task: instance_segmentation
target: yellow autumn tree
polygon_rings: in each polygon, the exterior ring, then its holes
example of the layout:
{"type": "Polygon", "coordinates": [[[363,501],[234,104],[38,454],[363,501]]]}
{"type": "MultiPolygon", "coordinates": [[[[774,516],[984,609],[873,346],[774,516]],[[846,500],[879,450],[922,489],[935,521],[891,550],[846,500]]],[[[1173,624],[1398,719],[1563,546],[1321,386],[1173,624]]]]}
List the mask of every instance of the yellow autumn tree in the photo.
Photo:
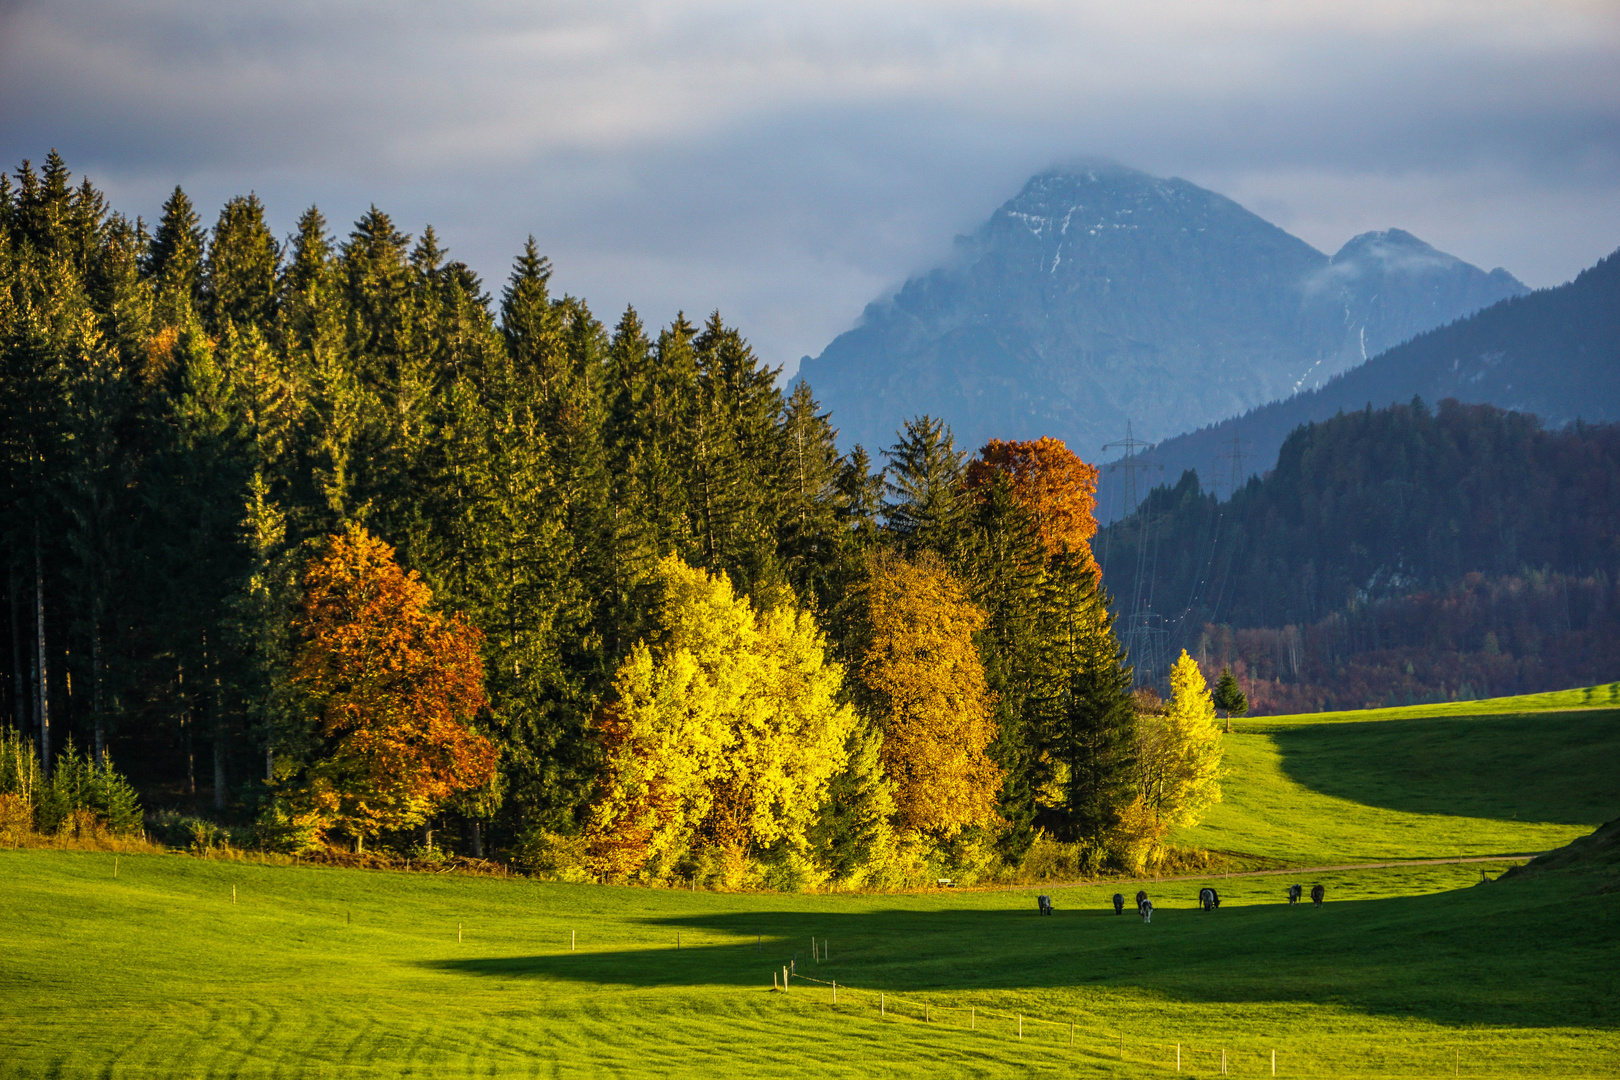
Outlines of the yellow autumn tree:
{"type": "Polygon", "coordinates": [[[655,630],[635,646],[614,677],[614,700],[596,716],[594,728],[605,759],[587,825],[587,844],[594,870],[617,877],[653,872],[683,851],[709,846],[723,852],[733,873],[741,870],[750,852],[784,841],[793,848],[806,848],[806,833],[826,795],[829,779],[846,765],[845,746],[856,719],[852,708],[840,702],[844,669],[827,658],[825,639],[811,616],[786,605],[757,613],[724,574],[708,574],[671,555],[658,564],[653,576],[659,595],[654,615],[655,630]]]}
{"type": "Polygon", "coordinates": [[[912,561],[891,555],[878,558],[864,588],[866,639],[860,666],[861,681],[882,730],[882,762],[892,782],[897,826],[948,838],[967,826],[990,824],[997,820],[995,805],[1003,773],[985,752],[996,734],[991,695],[972,635],[985,625],[986,614],[968,598],[966,590],[937,557],[925,552],[912,561]]]}
{"type": "Polygon", "coordinates": [[[1145,803],[1166,827],[1194,826],[1221,797],[1220,783],[1223,748],[1211,693],[1196,662],[1184,650],[1171,671],[1171,699],[1163,717],[1149,720],[1140,745],[1141,794],[1145,803]]]}

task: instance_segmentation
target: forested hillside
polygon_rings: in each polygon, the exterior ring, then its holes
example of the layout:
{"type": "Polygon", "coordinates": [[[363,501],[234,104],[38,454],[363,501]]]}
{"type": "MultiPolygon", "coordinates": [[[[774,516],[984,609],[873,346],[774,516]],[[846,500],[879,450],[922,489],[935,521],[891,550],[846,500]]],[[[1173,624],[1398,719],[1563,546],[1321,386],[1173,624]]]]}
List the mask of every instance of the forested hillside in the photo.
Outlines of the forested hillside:
{"type": "Polygon", "coordinates": [[[1140,862],[1189,810],[1165,775],[1216,746],[1201,679],[1165,711],[1135,714],[1090,551],[1095,470],[1053,440],[987,444],[971,462],[939,421],[912,421],[879,470],[863,453],[838,454],[833,426],[803,384],[789,396],[720,314],[652,329],[627,309],[609,329],[581,299],[556,292],[548,263],[531,239],[496,297],[425,228],[414,240],[374,206],[340,238],[313,206],[283,244],[253,195],[228,201],[210,230],[177,187],[153,229],[114,211],[55,156],[0,181],[0,384],[7,714],[49,770],[68,740],[129,772],[150,808],[204,809],[229,822],[257,822],[256,844],[495,850],[554,873],[781,883],[895,880],[1016,863],[1041,825],[1095,857],[1140,862]]]}
{"type": "Polygon", "coordinates": [[[1276,468],[1220,503],[1193,472],[1151,492],[1138,513],[1105,529],[1097,544],[1111,591],[1146,624],[1163,628],[1165,646],[1189,648],[1216,668],[1235,661],[1250,680],[1252,705],[1273,712],[1535,691],[1610,679],[1620,667],[1620,426],[1580,424],[1549,431],[1532,415],[1446,400],[1435,411],[1416,399],[1410,404],[1362,410],[1299,428],[1284,442],[1276,468]]]}
{"type": "MultiPolygon", "coordinates": [[[[1620,421],[1620,252],[1603,259],[1567,284],[1508,300],[1396,346],[1315,389],[1309,389],[1216,424],[1160,443],[1146,456],[1169,480],[1190,469],[1227,497],[1235,470],[1240,483],[1271,468],[1285,439],[1302,424],[1327,420],[1336,414],[1410,401],[1415,395],[1434,403],[1450,397],[1466,403],[1488,404],[1535,415],[1552,428],[1579,420],[1608,423],[1620,421]]],[[[1099,488],[1100,521],[1114,521],[1125,513],[1125,474],[1120,468],[1107,468],[1099,488]]]]}

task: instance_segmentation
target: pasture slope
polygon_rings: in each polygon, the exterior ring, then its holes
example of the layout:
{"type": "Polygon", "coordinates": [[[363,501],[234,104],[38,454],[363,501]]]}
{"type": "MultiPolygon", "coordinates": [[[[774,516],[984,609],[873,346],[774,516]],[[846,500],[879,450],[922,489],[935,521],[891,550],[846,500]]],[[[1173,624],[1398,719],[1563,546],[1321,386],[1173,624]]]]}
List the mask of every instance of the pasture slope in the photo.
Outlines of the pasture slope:
{"type": "MultiPolygon", "coordinates": [[[[1158,906],[1152,925],[1111,914],[1111,883],[1058,890],[1052,919],[1034,915],[1036,889],[881,895],[717,894],[370,872],[154,855],[110,854],[54,850],[0,852],[0,1077],[655,1077],[1172,1076],[1179,1042],[1185,1075],[1210,1075],[1257,1076],[1301,1077],[1620,1076],[1620,894],[1612,866],[1578,846],[1540,871],[1492,882],[1510,863],[1402,866],[1300,876],[1328,887],[1324,908],[1280,902],[1291,876],[1214,879],[1225,901],[1212,915],[1195,910],[1198,879],[1147,884],[1158,906]],[[772,976],[796,956],[803,979],[786,993],[771,990],[772,976]],[[811,962],[810,937],[829,943],[828,960],[811,962]]],[[[1492,828],[1503,849],[1533,849],[1548,836],[1592,832],[1594,811],[1612,789],[1619,712],[1536,713],[1518,711],[1334,723],[1331,729],[1366,736],[1370,750],[1327,737],[1308,717],[1239,722],[1222,813],[1202,828],[1261,860],[1338,861],[1369,852],[1401,859],[1452,855],[1447,814],[1492,828]]]]}

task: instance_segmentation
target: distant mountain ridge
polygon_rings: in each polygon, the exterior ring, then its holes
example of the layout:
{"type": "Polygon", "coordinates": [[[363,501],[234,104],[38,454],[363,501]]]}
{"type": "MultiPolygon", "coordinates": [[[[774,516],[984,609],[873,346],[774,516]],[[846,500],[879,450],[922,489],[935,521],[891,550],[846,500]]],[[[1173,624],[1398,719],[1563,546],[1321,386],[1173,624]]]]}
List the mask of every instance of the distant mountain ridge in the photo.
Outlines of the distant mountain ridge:
{"type": "Polygon", "coordinates": [[[886,447],[903,420],[924,412],[946,419],[964,448],[975,448],[991,437],[1058,436],[1089,459],[1130,425],[1138,438],[1160,440],[1315,385],[1401,340],[1527,289],[1504,270],[1486,273],[1399,230],[1359,235],[1331,258],[1225,197],[1183,180],[1158,178],[1113,164],[1039,173],[970,237],[960,237],[951,264],[910,280],[891,298],[868,305],[859,325],[801,364],[800,374],[832,414],[844,444],[886,447]]]}
{"type": "MultiPolygon", "coordinates": [[[[1616,251],[1566,284],[1505,301],[1392,348],[1323,385],[1164,442],[1150,450],[1142,459],[1157,466],[1151,480],[1172,483],[1188,468],[1198,472],[1203,488],[1231,495],[1233,448],[1244,456],[1238,480],[1272,469],[1284,440],[1300,425],[1324,421],[1337,414],[1407,402],[1417,395],[1433,405],[1447,398],[1533,414],[1549,427],[1560,427],[1579,419],[1591,422],[1620,422],[1620,251],[1616,251]]],[[[1099,489],[1099,517],[1105,522],[1119,519],[1124,508],[1123,469],[1106,467],[1099,489]]],[[[1145,496],[1150,484],[1139,480],[1139,495],[1145,496]]]]}

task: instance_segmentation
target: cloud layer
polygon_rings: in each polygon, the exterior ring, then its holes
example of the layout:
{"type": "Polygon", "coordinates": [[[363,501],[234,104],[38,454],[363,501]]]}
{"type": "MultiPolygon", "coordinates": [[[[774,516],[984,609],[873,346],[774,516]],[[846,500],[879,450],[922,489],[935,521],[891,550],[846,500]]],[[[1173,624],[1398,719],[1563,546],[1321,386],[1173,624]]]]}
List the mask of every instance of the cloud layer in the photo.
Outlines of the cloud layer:
{"type": "Polygon", "coordinates": [[[413,230],[428,222],[495,287],[528,232],[554,257],[560,286],[587,297],[607,321],[631,302],[652,322],[719,307],[773,361],[793,366],[851,324],[866,301],[945,253],[952,235],[974,227],[1033,171],[1074,155],[1100,155],[1216,188],[1329,252],[1356,232],[1397,226],[1485,268],[1503,265],[1533,286],[1558,283],[1620,244],[1620,14],[1604,2],[1191,2],[774,2],[327,3],[84,2],[68,5],[0,0],[0,153],[10,164],[57,147],[128,210],[151,215],[176,181],[210,211],[230,195],[257,189],[283,229],[312,201],[343,223],[375,201],[413,230]]]}

